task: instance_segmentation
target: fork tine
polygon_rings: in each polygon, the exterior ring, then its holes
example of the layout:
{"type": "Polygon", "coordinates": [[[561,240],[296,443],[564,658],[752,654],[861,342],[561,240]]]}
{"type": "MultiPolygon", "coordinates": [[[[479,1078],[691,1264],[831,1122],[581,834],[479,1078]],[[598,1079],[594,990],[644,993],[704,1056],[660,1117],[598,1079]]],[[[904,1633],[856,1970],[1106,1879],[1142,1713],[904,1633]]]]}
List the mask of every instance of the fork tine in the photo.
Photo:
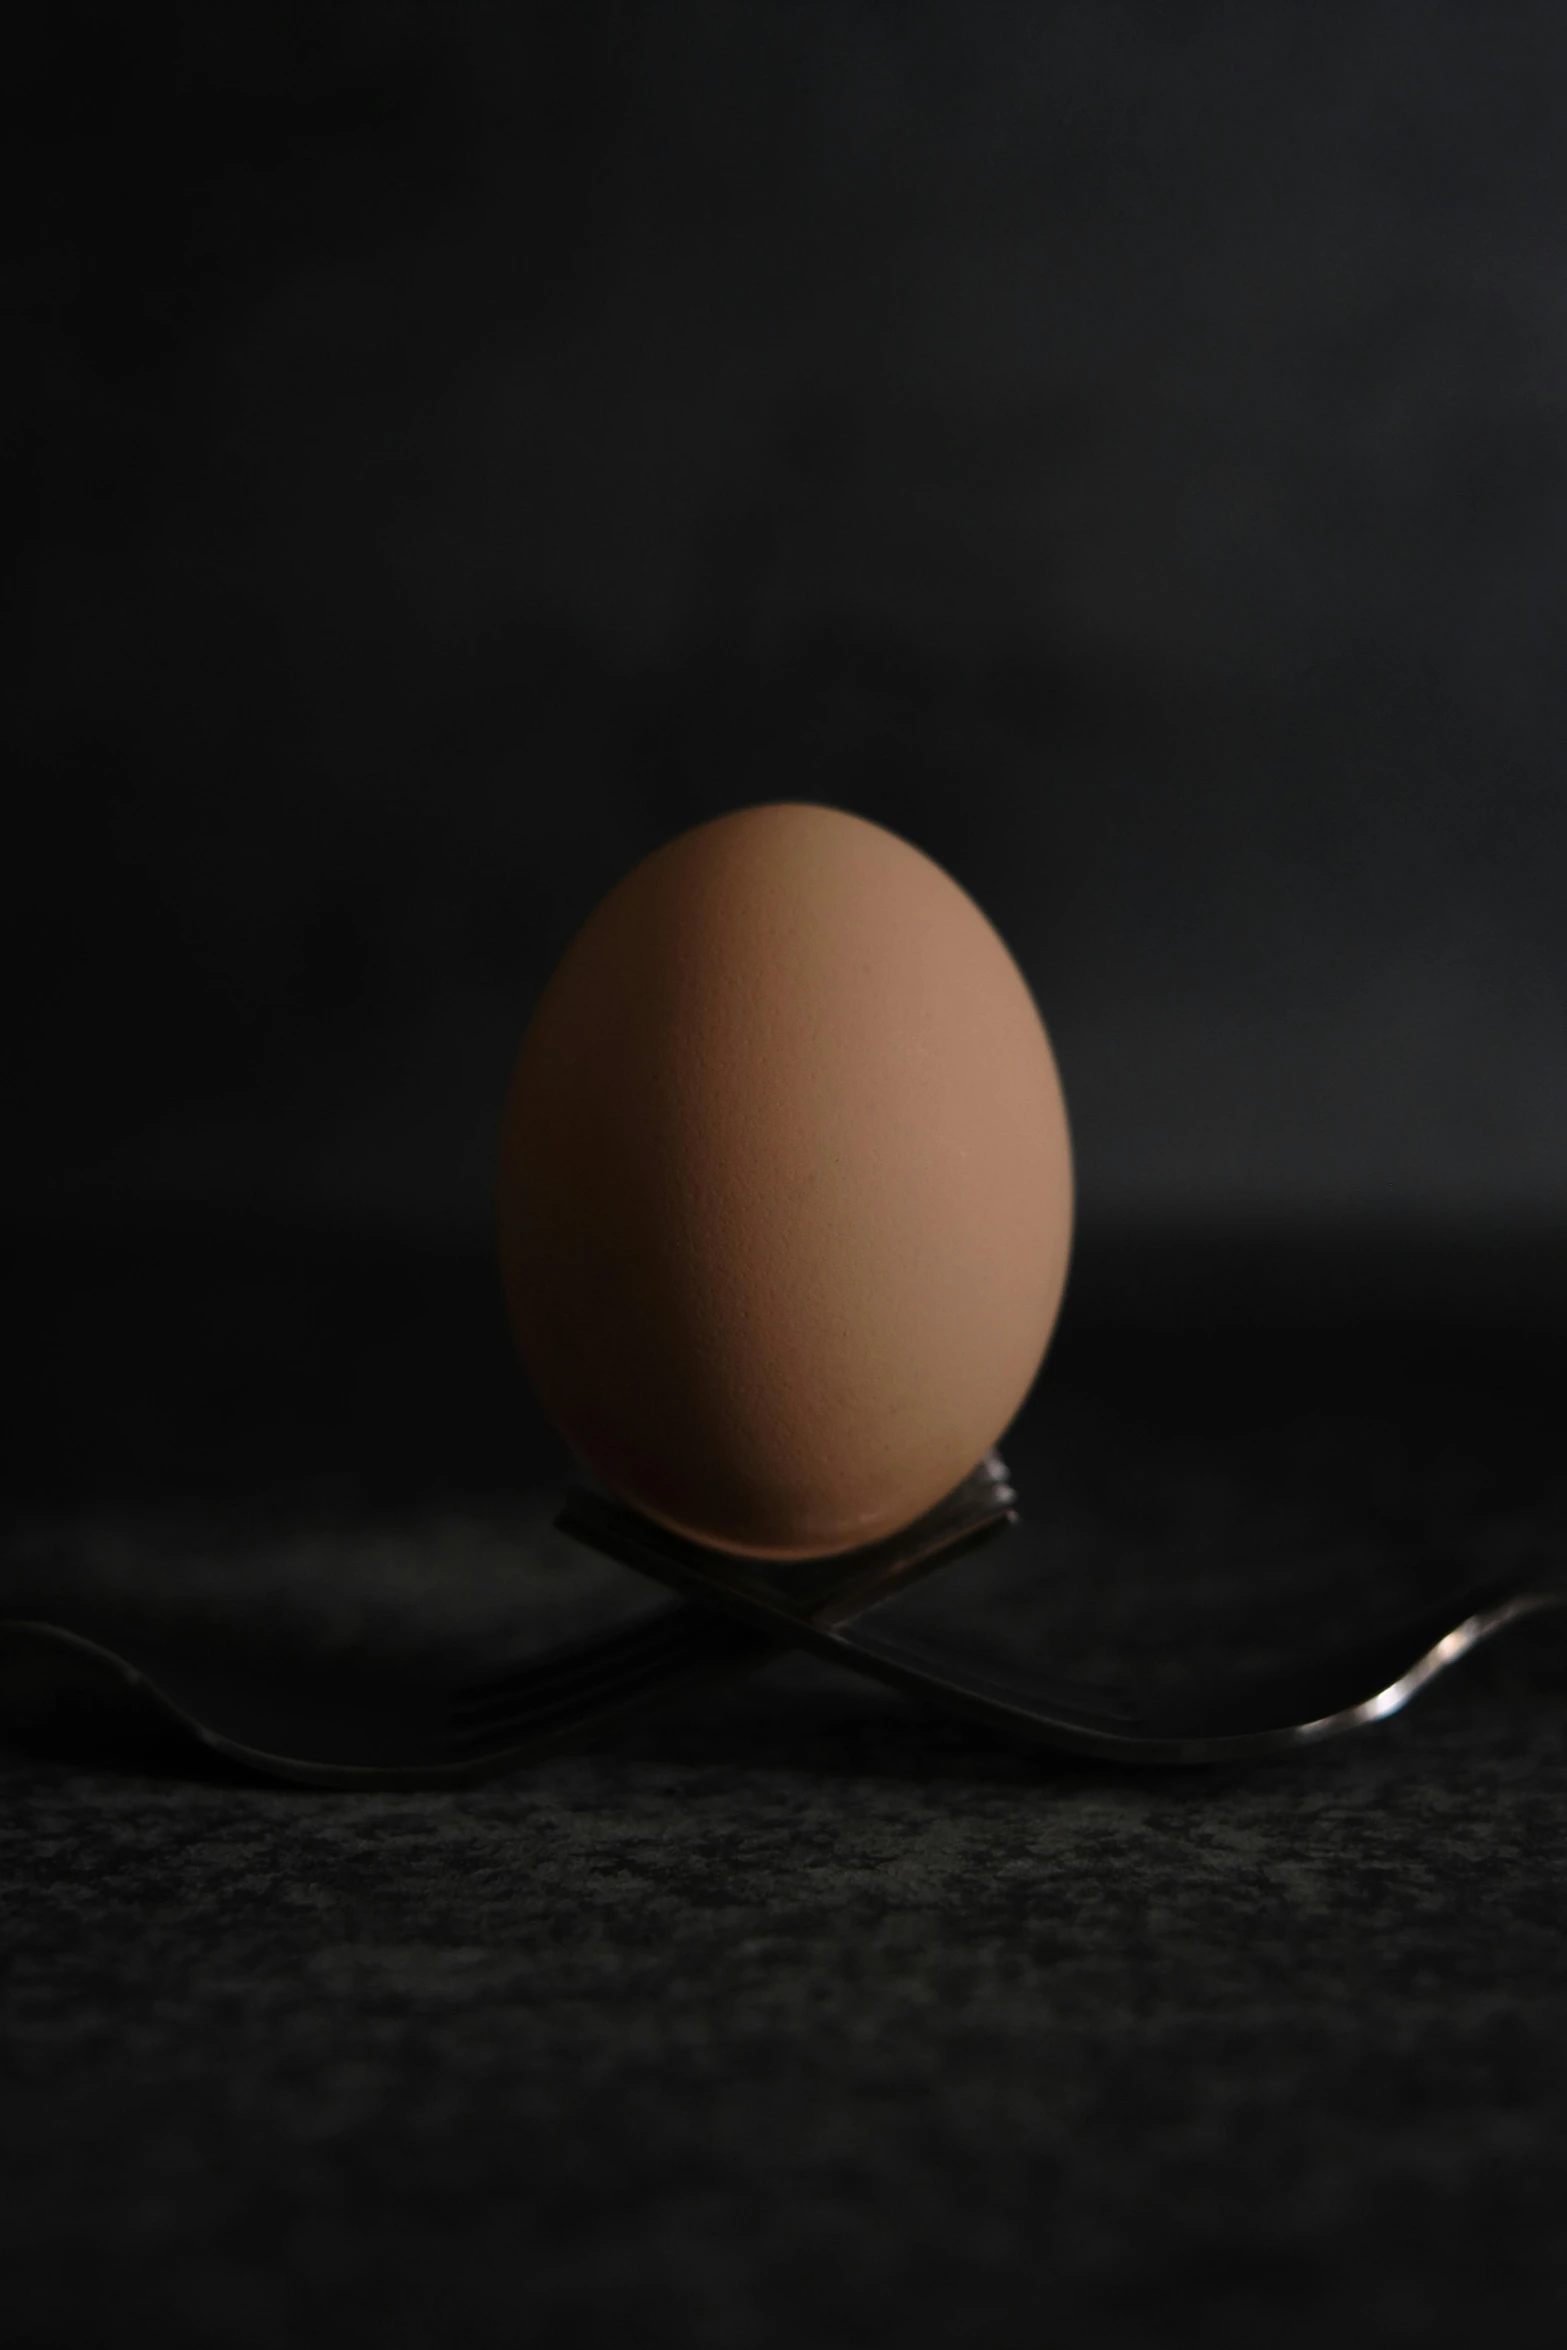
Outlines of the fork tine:
{"type": "Polygon", "coordinates": [[[572,1738],[641,1710],[705,1677],[740,1669],[776,1652],[776,1643],[752,1629],[693,1607],[666,1611],[654,1625],[635,1627],[612,1645],[604,1640],[557,1652],[453,1696],[439,1744],[446,1754],[519,1753],[572,1738]]]}
{"type": "Polygon", "coordinates": [[[631,1673],[689,1662],[718,1661],[776,1645],[760,1633],[695,1604],[681,1604],[641,1619],[617,1632],[575,1639],[453,1690],[448,1708],[451,1719],[476,1730],[493,1719],[509,1717],[538,1706],[551,1706],[569,1697],[590,1695],[593,1689],[631,1673]]]}
{"type": "Polygon", "coordinates": [[[589,1691],[545,1705],[530,1705],[511,1717],[498,1717],[479,1728],[453,1724],[435,1737],[434,1748],[452,1761],[490,1759],[508,1764],[568,1743],[574,1743],[686,1693],[705,1679],[721,1676],[761,1661],[755,1651],[742,1658],[691,1660],[683,1665],[664,1664],[609,1680],[589,1691]]]}

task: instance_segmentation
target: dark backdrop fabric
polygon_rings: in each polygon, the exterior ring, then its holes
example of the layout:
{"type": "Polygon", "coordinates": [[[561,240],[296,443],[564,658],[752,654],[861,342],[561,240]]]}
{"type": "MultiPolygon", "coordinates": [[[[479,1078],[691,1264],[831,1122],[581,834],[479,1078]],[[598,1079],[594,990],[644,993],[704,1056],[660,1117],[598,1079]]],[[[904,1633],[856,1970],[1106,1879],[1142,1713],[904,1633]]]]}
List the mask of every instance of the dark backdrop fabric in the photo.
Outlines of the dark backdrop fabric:
{"type": "Polygon", "coordinates": [[[553,9],[465,0],[109,7],[27,7],[5,73],[7,508],[14,550],[3,698],[14,791],[7,922],[19,1019],[5,1192],[16,1203],[209,1200],[473,1232],[485,1220],[495,1097],[535,991],[574,925],[619,871],[684,823],[768,795],[833,800],[910,833],[975,891],[1017,949],[1060,1044],[1090,1204],[1106,1213],[1555,1212],[1563,1187],[1564,526],[1564,17],[1550,0],[1182,7],[1004,0],[613,0],[553,9]]]}

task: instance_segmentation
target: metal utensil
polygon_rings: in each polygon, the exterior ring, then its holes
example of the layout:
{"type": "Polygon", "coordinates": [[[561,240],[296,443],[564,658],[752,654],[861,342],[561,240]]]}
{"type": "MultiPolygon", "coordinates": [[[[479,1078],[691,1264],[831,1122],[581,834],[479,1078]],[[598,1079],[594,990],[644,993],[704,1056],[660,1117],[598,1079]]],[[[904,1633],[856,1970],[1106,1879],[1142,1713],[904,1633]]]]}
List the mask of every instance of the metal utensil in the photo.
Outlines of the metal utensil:
{"type": "MultiPolygon", "coordinates": [[[[664,1605],[611,1632],[564,1641],[517,1662],[474,1673],[440,1665],[271,1655],[230,1639],[113,1621],[89,1599],[59,1617],[0,1617],[0,1714],[35,1736],[111,1724],[170,1729],[235,1763],[296,1783],[341,1787],[432,1787],[476,1781],[622,1723],[678,1693],[776,1655],[794,1636],[783,1622],[748,1621],[701,1604],[664,1605]]],[[[992,1455],[933,1511],[892,1539],[796,1570],[797,1597],[825,1616],[870,1603],[1013,1521],[1015,1497],[1000,1460],[992,1455]]],[[[605,1495],[598,1506],[611,1519],[618,1508],[605,1495]]],[[[767,1570],[758,1568],[757,1589],[770,1588],[767,1570]]],[[[628,1527],[645,1523],[620,1510],[628,1527]]],[[[558,1522],[576,1526],[569,1507],[558,1522]]]]}
{"type": "Polygon", "coordinates": [[[1174,1696],[1054,1672],[1034,1658],[972,1658],[897,1608],[908,1587],[1016,1522],[1015,1499],[1003,1463],[994,1454],[933,1513],[890,1541],[825,1561],[783,1565],[733,1559],[666,1533],[586,1482],[571,1489],[558,1523],[584,1541],[676,1590],[682,1598],[613,1633],[559,1645],[534,1658],[471,1676],[433,1671],[291,1670],[138,1637],[134,1657],[81,1623],[0,1620],[0,1699],[35,1719],[69,1696],[90,1707],[126,1703],[227,1758],[277,1778],[326,1787],[430,1787],[479,1780],[626,1721],[676,1693],[797,1646],[1011,1733],[1080,1755],[1124,1763],[1189,1764],[1282,1754],[1385,1718],[1486,1637],[1529,1614],[1567,1603],[1567,1579],[1516,1576],[1478,1581],[1278,1671],[1211,1671],[1174,1696]]]}

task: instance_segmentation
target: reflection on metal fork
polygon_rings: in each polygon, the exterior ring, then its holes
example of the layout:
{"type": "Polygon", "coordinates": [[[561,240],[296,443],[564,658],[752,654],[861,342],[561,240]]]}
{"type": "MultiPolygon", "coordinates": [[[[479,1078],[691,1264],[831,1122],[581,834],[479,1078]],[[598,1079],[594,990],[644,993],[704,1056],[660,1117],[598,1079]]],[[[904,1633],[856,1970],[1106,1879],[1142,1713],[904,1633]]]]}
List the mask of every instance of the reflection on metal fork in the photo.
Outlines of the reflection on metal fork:
{"type": "Polygon", "coordinates": [[[976,1473],[1006,1492],[1009,1507],[936,1554],[813,1590],[808,1575],[791,1583],[796,1570],[764,1570],[672,1536],[588,1484],[573,1490],[557,1523],[620,1559],[746,1624],[1004,1731],[1096,1760],[1157,1765],[1213,1763],[1285,1754],[1391,1717],[1435,1677],[1491,1635],[1531,1615],[1567,1604],[1567,1576],[1489,1577],[1455,1590],[1371,1633],[1351,1637],[1265,1673],[1222,1671],[1191,1683],[1176,1697],[1094,1682],[1031,1661],[975,1659],[957,1652],[948,1637],[901,1620],[893,1603],[915,1574],[951,1561],[1017,1518],[1003,1464],[994,1455],[976,1473]]]}
{"type": "Polygon", "coordinates": [[[961,1557],[1016,1524],[1015,1498],[1004,1464],[993,1454],[927,1518],[890,1540],[834,1559],[782,1565],[724,1556],[665,1532],[584,1481],[571,1489],[557,1522],[581,1539],[681,1594],[620,1630],[570,1642],[477,1677],[427,1670],[281,1669],[140,1635],[130,1644],[85,1622],[0,1621],[0,1712],[37,1722],[74,1695],[79,1709],[129,1702],[225,1758],[273,1777],[323,1787],[431,1787],[476,1781],[625,1723],[672,1696],[796,1646],[1010,1733],[1078,1755],[1131,1764],[1205,1763],[1286,1753],[1393,1715],[1425,1684],[1494,1631],[1567,1598],[1567,1580],[1493,1579],[1411,1612],[1392,1625],[1266,1674],[1214,1672],[1173,1698],[1098,1684],[1027,1659],[976,1661],[899,1613],[897,1602],[917,1580],[938,1570],[962,1578],[961,1557]]]}

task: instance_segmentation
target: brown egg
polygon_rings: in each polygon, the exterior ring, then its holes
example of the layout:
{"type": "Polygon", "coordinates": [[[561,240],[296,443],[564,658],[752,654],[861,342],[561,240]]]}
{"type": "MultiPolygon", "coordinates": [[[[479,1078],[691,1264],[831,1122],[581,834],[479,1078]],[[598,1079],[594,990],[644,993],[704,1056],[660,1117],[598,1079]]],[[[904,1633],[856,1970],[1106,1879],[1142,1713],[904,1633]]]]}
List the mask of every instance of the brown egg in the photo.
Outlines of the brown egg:
{"type": "Polygon", "coordinates": [[[976,905],[933,861],[879,826],[820,806],[756,806],[691,829],[646,859],[598,905],[551,978],[522,1044],[504,1114],[498,1188],[502,1274],[520,1348],[542,1401],[587,1467],[647,1515],[686,1535],[735,1552],[788,1559],[830,1553],[886,1536],[925,1512],[973,1468],[1014,1417],[1044,1356],[1064,1285],[1072,1227],[1072,1169],[1064,1103],[1050,1044],[1021,973],[976,905]]]}

